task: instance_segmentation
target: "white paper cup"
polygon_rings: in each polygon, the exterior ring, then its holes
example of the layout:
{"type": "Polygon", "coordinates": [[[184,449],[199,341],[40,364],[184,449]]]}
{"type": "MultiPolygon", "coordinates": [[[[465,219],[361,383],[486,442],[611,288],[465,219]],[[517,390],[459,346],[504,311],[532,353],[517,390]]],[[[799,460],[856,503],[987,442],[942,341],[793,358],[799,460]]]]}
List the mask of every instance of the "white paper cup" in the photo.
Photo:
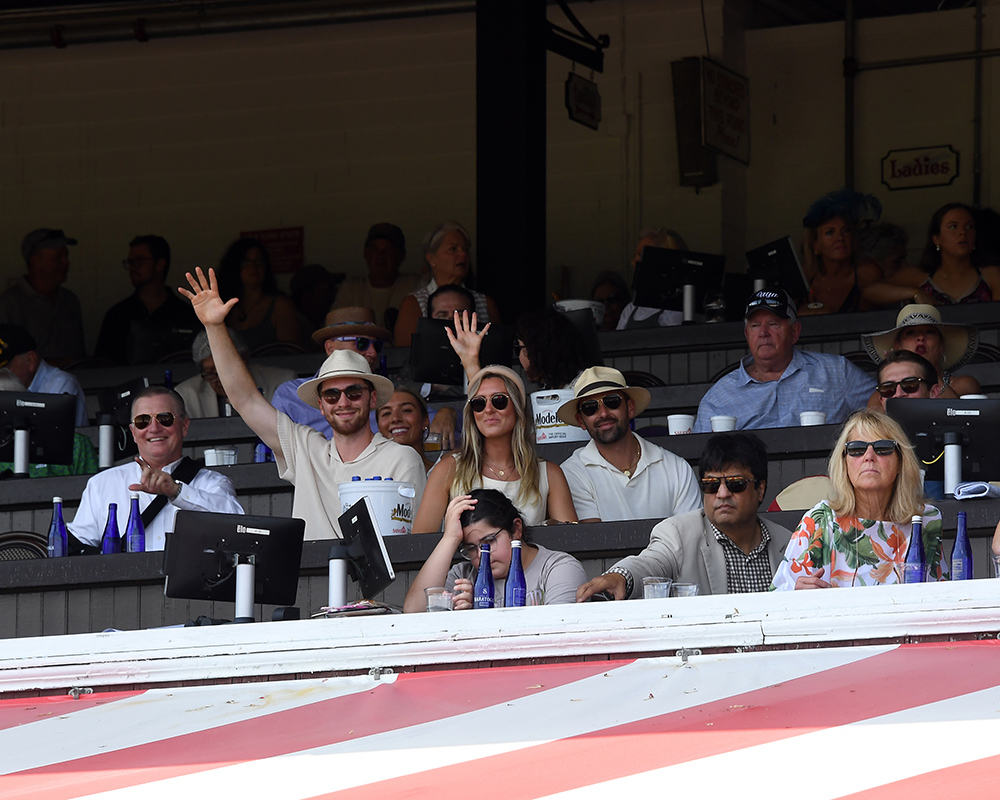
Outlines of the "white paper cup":
{"type": "Polygon", "coordinates": [[[652,576],[643,578],[643,592],[644,599],[649,599],[668,598],[670,594],[671,580],[664,577],[652,576]]]}
{"type": "Polygon", "coordinates": [[[687,414],[668,415],[668,427],[670,435],[688,434],[692,432],[695,416],[687,414]]]}
{"type": "Polygon", "coordinates": [[[713,432],[717,432],[734,431],[736,427],[737,418],[734,416],[721,415],[711,416],[711,428],[713,432]]]}
{"type": "Polygon", "coordinates": [[[826,424],[827,415],[825,412],[817,411],[804,411],[800,413],[800,424],[803,426],[813,426],[826,424]]]}

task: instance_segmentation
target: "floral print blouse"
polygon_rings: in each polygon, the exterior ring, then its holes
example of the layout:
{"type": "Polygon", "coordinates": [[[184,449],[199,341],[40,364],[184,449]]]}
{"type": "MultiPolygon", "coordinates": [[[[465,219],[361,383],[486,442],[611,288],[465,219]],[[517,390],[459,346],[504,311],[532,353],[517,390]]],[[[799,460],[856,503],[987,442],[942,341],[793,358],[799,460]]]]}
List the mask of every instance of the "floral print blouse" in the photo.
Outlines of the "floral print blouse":
{"type": "MultiPolygon", "coordinates": [[[[911,534],[911,522],[901,524],[836,515],[828,501],[824,500],[805,514],[789,541],[783,559],[773,578],[771,590],[794,590],[797,577],[818,574],[821,569],[826,569],[820,576],[834,587],[867,586],[900,583],[911,534]]],[[[923,540],[925,556],[929,564],[929,580],[944,580],[948,578],[942,540],[942,515],[933,505],[925,505],[923,513],[923,540]]]]}

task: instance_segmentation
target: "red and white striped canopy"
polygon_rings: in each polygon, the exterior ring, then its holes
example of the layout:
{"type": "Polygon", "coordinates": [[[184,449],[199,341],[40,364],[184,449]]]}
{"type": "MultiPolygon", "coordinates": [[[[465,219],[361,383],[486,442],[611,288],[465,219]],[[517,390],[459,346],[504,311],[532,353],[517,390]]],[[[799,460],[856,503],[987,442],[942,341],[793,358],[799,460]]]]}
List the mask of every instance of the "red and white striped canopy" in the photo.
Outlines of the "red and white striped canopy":
{"type": "Polygon", "coordinates": [[[204,798],[343,798],[381,800],[388,798],[628,798],[645,789],[652,796],[768,798],[797,795],[810,798],[996,797],[1000,783],[1000,643],[993,641],[893,646],[842,647],[632,660],[418,672],[391,675],[244,683],[59,697],[0,699],[0,798],[79,798],[200,800],[204,798]]]}

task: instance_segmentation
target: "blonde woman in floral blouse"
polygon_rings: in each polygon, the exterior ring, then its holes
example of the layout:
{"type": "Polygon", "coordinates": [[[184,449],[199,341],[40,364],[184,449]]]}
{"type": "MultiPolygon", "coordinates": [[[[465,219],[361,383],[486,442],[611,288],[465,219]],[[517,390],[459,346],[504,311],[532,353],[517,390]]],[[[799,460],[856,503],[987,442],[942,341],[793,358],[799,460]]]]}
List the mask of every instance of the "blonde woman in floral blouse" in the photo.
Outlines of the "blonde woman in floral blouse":
{"type": "Polygon", "coordinates": [[[828,474],[834,486],[833,496],[809,510],[793,533],[773,580],[772,589],[781,590],[880,585],[899,583],[910,540],[912,515],[923,517],[923,540],[931,580],[947,580],[947,564],[943,557],[941,512],[924,502],[918,466],[913,449],[897,422],[881,412],[867,409],[855,413],[845,422],[829,459],[828,474]]]}

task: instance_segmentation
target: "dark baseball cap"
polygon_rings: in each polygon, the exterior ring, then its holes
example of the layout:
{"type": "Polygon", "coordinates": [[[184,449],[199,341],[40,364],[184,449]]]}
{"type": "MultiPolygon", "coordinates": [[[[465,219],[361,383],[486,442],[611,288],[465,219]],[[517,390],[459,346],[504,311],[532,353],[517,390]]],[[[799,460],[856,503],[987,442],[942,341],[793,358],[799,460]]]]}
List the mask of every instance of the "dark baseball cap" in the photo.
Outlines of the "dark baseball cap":
{"type": "Polygon", "coordinates": [[[388,223],[379,223],[372,226],[369,230],[365,243],[365,247],[375,239],[385,239],[394,245],[405,255],[406,250],[405,245],[405,238],[403,232],[398,226],[388,223]]]}
{"type": "Polygon", "coordinates": [[[62,229],[41,228],[33,231],[26,235],[22,242],[22,255],[26,262],[38,249],[55,248],[77,244],[78,240],[66,237],[62,229]]]}
{"type": "Polygon", "coordinates": [[[35,341],[31,334],[20,326],[8,324],[0,324],[0,368],[7,367],[12,359],[19,355],[36,350],[37,346],[35,341]]]}
{"type": "Polygon", "coordinates": [[[782,319],[786,319],[794,322],[797,318],[796,307],[794,301],[787,292],[780,289],[765,289],[757,292],[751,296],[746,307],[744,319],[749,318],[751,314],[761,309],[769,311],[782,319]]]}

